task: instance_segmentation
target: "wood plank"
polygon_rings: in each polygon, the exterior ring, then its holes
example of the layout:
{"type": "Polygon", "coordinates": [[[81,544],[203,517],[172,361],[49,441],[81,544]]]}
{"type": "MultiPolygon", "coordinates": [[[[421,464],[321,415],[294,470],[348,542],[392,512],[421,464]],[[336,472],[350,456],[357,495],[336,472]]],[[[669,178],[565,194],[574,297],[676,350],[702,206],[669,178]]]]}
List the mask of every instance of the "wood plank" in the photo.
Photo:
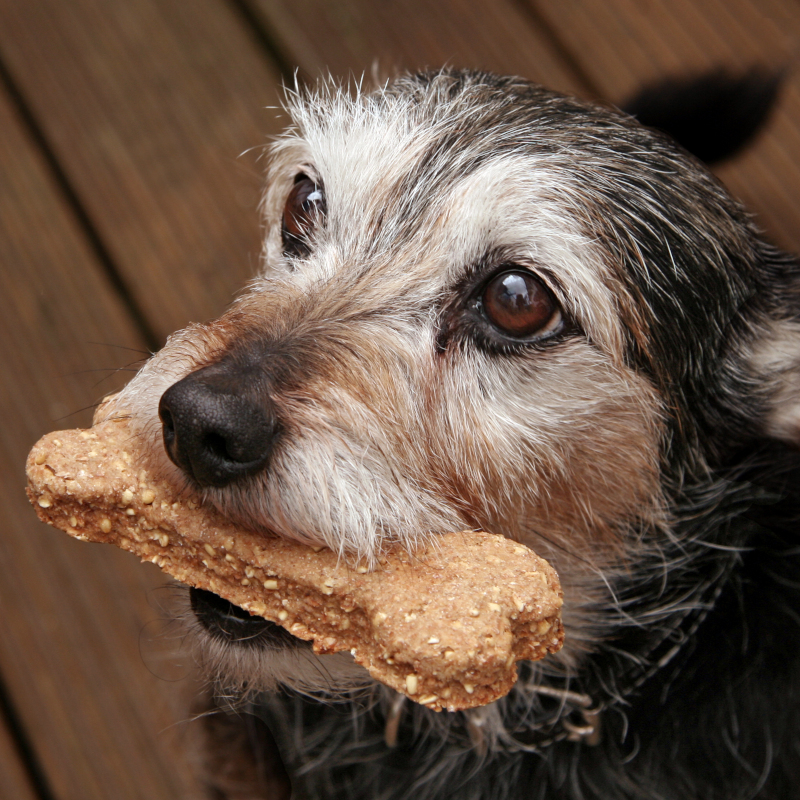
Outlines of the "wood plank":
{"type": "MultiPolygon", "coordinates": [[[[777,68],[793,64],[800,35],[800,5],[791,0],[608,0],[524,0],[546,19],[558,37],[606,98],[622,104],[635,90],[649,81],[675,74],[693,74],[718,67],[741,69],[758,64],[777,68]]],[[[800,71],[790,71],[779,105],[762,136],[741,157],[716,169],[731,191],[757,213],[760,223],[781,246],[794,251],[800,250],[800,164],[796,157],[800,144],[800,71]]]]}
{"type": "MultiPolygon", "coordinates": [[[[0,643],[0,673],[54,796],[63,800],[170,799],[194,796],[196,787],[174,735],[186,712],[177,708],[176,690],[142,661],[141,635],[156,615],[149,594],[164,582],[161,574],[112,549],[79,544],[37,522],[24,494],[24,461],[31,444],[48,429],[89,424],[90,410],[72,414],[120,385],[123,376],[103,369],[123,364],[139,356],[107,345],[141,349],[141,339],[54,186],[49,173],[3,93],[0,99],[0,329],[4,360],[0,400],[0,476],[1,561],[0,604],[4,628],[0,643]]],[[[2,792],[3,797],[25,797],[21,792],[2,792]]]]}
{"type": "Polygon", "coordinates": [[[483,69],[506,74],[519,74],[563,91],[579,93],[588,91],[580,78],[532,17],[513,0],[476,3],[472,0],[444,0],[434,3],[422,0],[302,0],[246,0],[256,16],[262,19],[278,42],[286,58],[314,78],[330,73],[340,78],[365,73],[370,76],[376,62],[381,73],[439,67],[446,65],[483,69]]]}
{"type": "Polygon", "coordinates": [[[188,321],[215,317],[256,269],[261,246],[257,205],[263,184],[256,151],[239,158],[247,148],[260,148],[280,126],[273,109],[279,98],[277,74],[240,17],[224,0],[194,0],[190,3],[149,0],[8,0],[0,5],[0,51],[83,204],[137,302],[162,338],[188,321]]]}
{"type": "Polygon", "coordinates": [[[623,101],[645,83],[672,74],[693,74],[720,66],[746,68],[754,63],[783,64],[792,51],[795,35],[783,25],[793,17],[791,0],[613,0],[603,3],[592,0],[524,0],[545,18],[560,39],[608,99],[617,102],[623,101]]]}
{"type": "MultiPolygon", "coordinates": [[[[259,144],[274,129],[274,113],[258,110],[276,101],[275,75],[236,17],[211,0],[191,4],[86,0],[7,0],[0,8],[0,45],[86,207],[140,303],[162,336],[187,320],[213,316],[253,270],[258,249],[257,203],[260,167],[236,158],[242,149],[259,144]]],[[[129,572],[124,555],[65,541],[33,522],[22,498],[14,495],[1,507],[14,545],[0,544],[0,557],[22,567],[0,590],[0,607],[10,610],[12,635],[0,647],[0,667],[11,670],[15,697],[26,698],[24,713],[60,797],[181,797],[191,778],[179,774],[183,763],[153,731],[170,726],[172,687],[139,676],[138,632],[150,613],[145,594],[162,578],[136,563],[129,572]]],[[[83,296],[86,282],[53,272],[52,264],[76,264],[92,258],[60,209],[40,200],[52,190],[41,175],[36,185],[17,187],[0,207],[0,256],[6,264],[44,263],[27,296],[12,282],[5,295],[0,333],[9,344],[8,369],[19,376],[0,410],[21,423],[3,442],[4,485],[21,486],[19,467],[26,448],[56,417],[96,399],[89,378],[60,374],[99,362],[86,337],[131,343],[137,336],[124,324],[124,312],[106,300],[83,296]],[[47,242],[21,240],[20,231],[33,231],[47,233],[47,242]],[[16,317],[9,315],[14,301],[24,304],[16,317]],[[95,328],[87,335],[76,318],[95,328]]],[[[376,55],[384,66],[417,67],[444,62],[521,73],[568,91],[587,91],[578,74],[514,3],[498,3],[480,12],[466,1],[437,4],[394,0],[380,4],[259,1],[258,10],[299,65],[314,75],[327,64],[338,75],[370,68],[376,55]]],[[[670,66],[690,63],[660,38],[640,40],[635,3],[627,3],[628,44],[604,55],[618,72],[603,89],[639,85],[638,61],[630,67],[625,50],[636,46],[653,76],[670,66]]],[[[598,81],[591,54],[572,43],[569,48],[598,81]]],[[[776,215],[789,185],[774,169],[776,215]]],[[[676,23],[653,17],[652,29],[673,31],[676,23]]],[[[692,59],[706,58],[701,39],[692,39],[692,59]]],[[[779,154],[788,159],[790,139],[780,139],[779,154]]]]}
{"type": "Polygon", "coordinates": [[[16,800],[37,800],[37,796],[21,758],[12,734],[4,724],[0,723],[0,797],[9,798],[16,800]]]}

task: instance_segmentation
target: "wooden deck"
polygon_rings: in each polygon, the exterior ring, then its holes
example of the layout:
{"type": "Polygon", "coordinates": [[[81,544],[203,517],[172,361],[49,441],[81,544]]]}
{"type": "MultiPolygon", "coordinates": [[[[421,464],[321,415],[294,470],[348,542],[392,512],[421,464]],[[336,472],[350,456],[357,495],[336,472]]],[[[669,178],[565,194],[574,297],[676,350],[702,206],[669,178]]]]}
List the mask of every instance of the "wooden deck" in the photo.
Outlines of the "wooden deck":
{"type": "Polygon", "coordinates": [[[88,425],[92,403],[125,382],[129,365],[188,322],[215,317],[255,270],[259,252],[260,147],[283,125],[278,106],[282,76],[359,75],[377,60],[384,71],[450,64],[524,75],[561,90],[620,102],[647,80],[720,66],[787,65],[792,69],[777,112],[749,152],[719,171],[730,187],[749,204],[770,236],[782,246],[800,251],[800,74],[795,65],[800,39],[800,4],[793,0],[273,0],[0,0],[0,339],[2,346],[0,493],[0,797],[23,800],[171,800],[200,797],[182,742],[189,727],[183,698],[193,689],[192,666],[159,622],[164,581],[158,571],[112,548],[77,543],[37,522],[24,497],[23,463],[29,447],[47,429],[88,425]]]}

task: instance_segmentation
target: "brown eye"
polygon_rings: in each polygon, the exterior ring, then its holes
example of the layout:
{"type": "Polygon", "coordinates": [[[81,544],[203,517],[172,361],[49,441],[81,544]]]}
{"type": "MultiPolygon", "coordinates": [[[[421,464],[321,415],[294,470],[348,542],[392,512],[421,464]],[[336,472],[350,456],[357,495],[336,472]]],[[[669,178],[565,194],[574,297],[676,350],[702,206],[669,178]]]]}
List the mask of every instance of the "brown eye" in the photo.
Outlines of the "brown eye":
{"type": "Polygon", "coordinates": [[[491,279],[484,289],[481,301],[485,316],[496,329],[507,336],[520,339],[526,339],[551,333],[559,329],[562,318],[560,307],[549,289],[534,275],[525,270],[503,272],[491,279]]]}
{"type": "Polygon", "coordinates": [[[309,248],[309,238],[314,229],[326,212],[326,205],[324,189],[303,173],[296,177],[294,185],[287,198],[283,214],[282,229],[282,238],[285,252],[294,255],[303,255],[307,253],[309,248]]]}

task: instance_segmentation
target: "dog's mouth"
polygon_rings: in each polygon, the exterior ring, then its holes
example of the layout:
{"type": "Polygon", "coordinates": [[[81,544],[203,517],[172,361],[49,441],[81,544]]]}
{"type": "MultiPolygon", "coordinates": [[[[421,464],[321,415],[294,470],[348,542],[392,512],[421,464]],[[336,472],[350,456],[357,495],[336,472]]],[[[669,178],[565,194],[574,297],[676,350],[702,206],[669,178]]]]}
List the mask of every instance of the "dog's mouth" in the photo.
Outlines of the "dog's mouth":
{"type": "Polygon", "coordinates": [[[223,643],[241,645],[260,649],[275,650],[283,650],[289,648],[310,648],[310,644],[294,636],[278,624],[258,616],[253,615],[212,592],[192,587],[190,591],[191,608],[199,623],[210,636],[223,643]]]}

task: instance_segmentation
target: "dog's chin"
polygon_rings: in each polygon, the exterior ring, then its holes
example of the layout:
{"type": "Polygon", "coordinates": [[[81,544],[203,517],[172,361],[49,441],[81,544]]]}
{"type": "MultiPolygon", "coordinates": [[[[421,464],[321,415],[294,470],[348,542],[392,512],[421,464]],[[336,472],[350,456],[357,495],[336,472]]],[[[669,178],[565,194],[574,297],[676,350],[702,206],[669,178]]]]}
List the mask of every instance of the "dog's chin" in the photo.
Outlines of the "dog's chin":
{"type": "Polygon", "coordinates": [[[241,695],[251,695],[284,687],[325,700],[351,699],[355,692],[369,689],[374,683],[365,669],[357,665],[349,653],[319,656],[314,653],[310,643],[296,637],[277,624],[249,613],[209,591],[192,588],[185,594],[187,609],[184,618],[205,670],[223,692],[241,695]]]}

